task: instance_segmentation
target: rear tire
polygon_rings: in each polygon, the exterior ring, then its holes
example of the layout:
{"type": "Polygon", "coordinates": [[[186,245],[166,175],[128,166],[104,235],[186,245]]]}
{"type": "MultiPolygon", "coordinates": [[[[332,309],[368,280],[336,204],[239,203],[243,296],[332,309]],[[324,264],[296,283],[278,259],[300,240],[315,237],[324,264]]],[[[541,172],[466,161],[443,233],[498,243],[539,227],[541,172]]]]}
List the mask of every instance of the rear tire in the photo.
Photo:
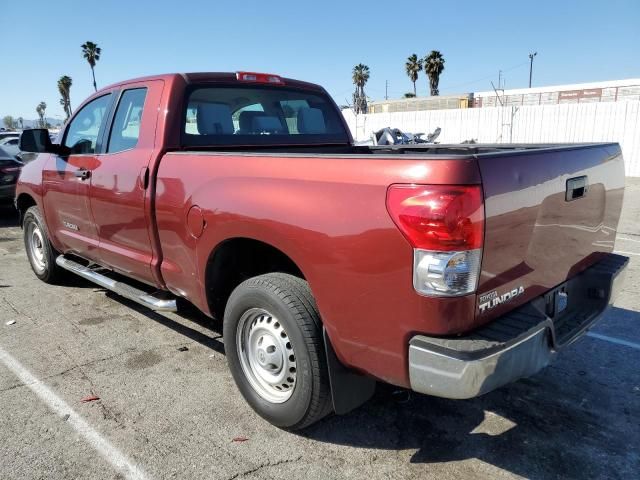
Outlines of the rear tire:
{"type": "Polygon", "coordinates": [[[291,275],[280,273],[271,273],[249,279],[241,284],[232,292],[225,310],[223,333],[227,360],[236,384],[246,400],[257,413],[275,426],[294,430],[304,428],[318,421],[332,411],[330,388],[319,313],[307,282],[291,275]]]}
{"type": "Polygon", "coordinates": [[[50,242],[46,225],[37,206],[32,206],[25,212],[23,222],[23,230],[25,247],[32,270],[39,279],[47,283],[57,283],[62,277],[64,272],[54,261],[59,254],[53,247],[50,242]]]}

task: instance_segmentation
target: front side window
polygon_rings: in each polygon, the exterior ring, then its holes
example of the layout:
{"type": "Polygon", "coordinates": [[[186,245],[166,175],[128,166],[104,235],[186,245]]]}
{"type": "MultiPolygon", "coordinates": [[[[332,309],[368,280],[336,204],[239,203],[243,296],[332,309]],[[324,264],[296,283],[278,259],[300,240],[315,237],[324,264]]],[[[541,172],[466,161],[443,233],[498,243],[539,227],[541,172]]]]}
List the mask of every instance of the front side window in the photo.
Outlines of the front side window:
{"type": "Polygon", "coordinates": [[[147,89],[145,88],[137,88],[139,89],[126,90],[122,94],[117,108],[112,126],[107,149],[107,153],[114,153],[130,149],[135,147],[138,141],[143,110],[147,89]]]}
{"type": "Polygon", "coordinates": [[[107,94],[92,101],[83,107],[74,118],[69,125],[65,138],[64,145],[69,148],[72,154],[90,154],[95,153],[97,143],[98,135],[105,119],[105,115],[110,103],[111,94],[107,94]]]}
{"type": "Polygon", "coordinates": [[[349,137],[335,107],[326,96],[301,89],[265,86],[202,86],[192,90],[187,98],[184,126],[182,130],[183,142],[184,146],[249,145],[304,145],[308,144],[349,143],[349,137]]]}

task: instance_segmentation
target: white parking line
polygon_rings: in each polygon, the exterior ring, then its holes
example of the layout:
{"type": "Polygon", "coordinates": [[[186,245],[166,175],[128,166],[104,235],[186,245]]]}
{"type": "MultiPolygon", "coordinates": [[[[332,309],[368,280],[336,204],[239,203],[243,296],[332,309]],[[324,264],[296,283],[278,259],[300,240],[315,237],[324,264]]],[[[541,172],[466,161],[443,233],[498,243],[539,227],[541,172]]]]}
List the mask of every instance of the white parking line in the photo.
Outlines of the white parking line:
{"type": "Polygon", "coordinates": [[[614,251],[614,253],[625,255],[640,256],[640,253],[631,252],[627,251],[621,251],[617,250],[619,251],[614,251]]]}
{"type": "Polygon", "coordinates": [[[617,239],[624,240],[624,241],[628,241],[640,243],[640,240],[632,238],[620,236],[618,236],[617,239]]]}
{"type": "Polygon", "coordinates": [[[621,345],[640,350],[640,344],[621,339],[616,338],[592,332],[587,332],[587,336],[605,341],[616,344],[621,345]]]}
{"type": "Polygon", "coordinates": [[[52,410],[57,414],[61,416],[69,415],[67,422],[99,453],[119,472],[127,479],[145,479],[146,475],[138,466],[131,462],[128,458],[92,427],[63,400],[59,397],[8,353],[0,347],[0,361],[29,388],[52,410]]]}

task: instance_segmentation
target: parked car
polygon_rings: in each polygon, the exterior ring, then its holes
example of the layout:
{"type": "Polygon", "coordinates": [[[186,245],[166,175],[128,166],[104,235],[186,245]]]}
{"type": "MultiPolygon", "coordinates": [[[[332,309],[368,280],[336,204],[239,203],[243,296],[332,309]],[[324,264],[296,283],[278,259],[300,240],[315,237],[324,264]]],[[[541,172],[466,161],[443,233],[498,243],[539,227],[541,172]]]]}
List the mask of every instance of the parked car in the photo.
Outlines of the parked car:
{"type": "Polygon", "coordinates": [[[11,136],[0,139],[0,147],[4,149],[8,153],[13,156],[17,158],[17,156],[20,152],[19,147],[19,135],[17,136],[11,136]]]}
{"type": "Polygon", "coordinates": [[[612,253],[624,192],[624,163],[618,144],[544,145],[412,145],[355,146],[339,109],[321,86],[268,74],[241,72],[163,75],[122,82],[100,90],[82,104],[64,128],[60,144],[52,144],[46,130],[26,130],[21,137],[21,150],[37,152],[39,157],[23,168],[17,191],[28,259],[37,278],[55,283],[66,270],[155,310],[176,310],[176,299],[185,298],[209,316],[223,319],[223,334],[228,364],[240,391],[256,412],[275,425],[292,429],[308,426],[333,411],[343,414],[370,398],[377,380],[444,398],[472,398],[538,371],[598,320],[618,291],[628,259],[612,253]]]}
{"type": "Polygon", "coordinates": [[[14,158],[14,156],[7,152],[4,148],[0,146],[0,203],[4,203],[9,201],[13,201],[15,197],[16,186],[20,172],[23,166],[23,164],[14,158]]]}
{"type": "Polygon", "coordinates": [[[20,132],[12,131],[0,131],[0,141],[4,140],[3,139],[15,137],[18,138],[20,137],[20,132]]]}

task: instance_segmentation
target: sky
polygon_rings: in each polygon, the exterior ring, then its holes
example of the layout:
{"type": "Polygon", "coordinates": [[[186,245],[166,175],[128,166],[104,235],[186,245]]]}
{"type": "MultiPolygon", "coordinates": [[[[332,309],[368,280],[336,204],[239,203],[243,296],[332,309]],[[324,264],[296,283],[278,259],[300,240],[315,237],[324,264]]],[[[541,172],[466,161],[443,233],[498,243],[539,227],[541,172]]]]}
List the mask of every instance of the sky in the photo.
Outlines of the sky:
{"type": "MultiPolygon", "coordinates": [[[[349,1],[328,0],[309,2],[273,1],[159,0],[96,0],[89,2],[62,0],[0,0],[0,30],[2,34],[2,73],[0,77],[0,118],[6,115],[34,119],[38,102],[47,102],[47,116],[63,119],[56,83],[60,75],[72,76],[71,101],[74,108],[93,92],[90,67],[82,57],[80,45],[89,40],[97,43],[103,50],[95,72],[99,88],[124,79],[160,73],[199,71],[255,71],[273,73],[322,84],[340,105],[350,100],[353,89],[350,72],[355,64],[365,63],[372,73],[364,92],[373,99],[383,99],[388,81],[388,96],[397,99],[413,87],[403,68],[407,57],[414,53],[422,57],[432,50],[440,50],[446,61],[440,81],[440,95],[490,90],[492,81],[497,85],[499,70],[503,70],[506,88],[519,88],[528,86],[530,52],[537,52],[533,68],[533,86],[539,86],[640,77],[640,0],[470,1],[349,1]]],[[[417,82],[418,95],[427,95],[427,78],[421,73],[417,82]]]]}

